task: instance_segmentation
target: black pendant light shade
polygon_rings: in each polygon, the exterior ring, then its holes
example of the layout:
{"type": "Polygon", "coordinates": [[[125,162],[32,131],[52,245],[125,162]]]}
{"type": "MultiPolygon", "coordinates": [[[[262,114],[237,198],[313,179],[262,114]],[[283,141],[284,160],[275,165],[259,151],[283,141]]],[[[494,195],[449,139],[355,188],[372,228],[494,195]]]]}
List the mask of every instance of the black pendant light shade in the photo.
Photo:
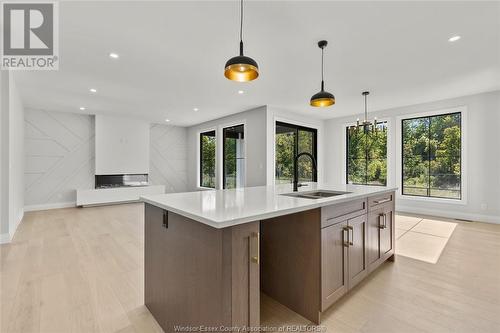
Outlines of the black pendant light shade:
{"type": "Polygon", "coordinates": [[[318,47],[321,48],[322,52],[321,71],[322,75],[321,88],[320,92],[313,95],[310,100],[310,105],[316,107],[327,107],[335,104],[335,99],[334,95],[324,90],[323,69],[323,63],[324,49],[327,45],[327,40],[323,40],[318,42],[318,47]]]}
{"type": "Polygon", "coordinates": [[[243,23],[243,0],[241,0],[240,5],[240,54],[228,60],[225,65],[225,69],[224,74],[227,79],[240,82],[244,82],[251,81],[255,79],[259,76],[259,70],[257,62],[251,58],[244,55],[243,52],[242,29],[243,23]]]}
{"type": "Polygon", "coordinates": [[[322,83],[322,87],[321,91],[315,94],[311,97],[310,104],[311,106],[320,107],[326,107],[335,104],[335,99],[334,95],[326,91],[324,91],[323,85],[322,83]]]}
{"type": "Polygon", "coordinates": [[[240,82],[244,82],[251,81],[255,79],[259,76],[259,70],[257,62],[251,58],[243,55],[243,43],[241,40],[240,45],[240,55],[232,58],[227,61],[225,65],[225,69],[224,74],[227,79],[240,82]]]}

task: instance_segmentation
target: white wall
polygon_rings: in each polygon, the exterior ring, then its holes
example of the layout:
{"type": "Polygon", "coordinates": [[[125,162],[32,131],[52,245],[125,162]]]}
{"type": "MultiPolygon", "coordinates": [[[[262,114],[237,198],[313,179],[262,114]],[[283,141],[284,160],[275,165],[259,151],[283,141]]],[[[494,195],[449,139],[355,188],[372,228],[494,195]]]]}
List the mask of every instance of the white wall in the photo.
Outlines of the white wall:
{"type": "Polygon", "coordinates": [[[0,244],[10,241],[9,228],[9,159],[9,71],[0,70],[0,244]]]}
{"type": "Polygon", "coordinates": [[[10,202],[9,219],[9,232],[11,240],[15,232],[24,215],[24,171],[25,164],[24,151],[24,107],[12,75],[9,77],[10,83],[9,112],[10,110],[9,123],[9,144],[10,148],[9,155],[9,179],[9,198],[10,202]]]}
{"type": "Polygon", "coordinates": [[[97,175],[136,174],[145,174],[149,173],[149,157],[150,125],[148,121],[133,118],[102,115],[95,115],[95,171],[97,175]]]}
{"type": "Polygon", "coordinates": [[[0,71],[1,111],[0,137],[1,139],[0,146],[1,150],[0,157],[0,179],[1,183],[0,198],[0,244],[11,240],[24,214],[24,191],[23,193],[24,181],[23,173],[24,165],[24,132],[23,128],[24,108],[14,81],[12,74],[6,71],[0,71]]]}
{"type": "Polygon", "coordinates": [[[157,124],[152,124],[150,131],[150,167],[149,180],[151,185],[165,185],[166,192],[182,192],[187,191],[188,187],[187,174],[187,127],[169,126],[157,124]]]}
{"type": "MultiPolygon", "coordinates": [[[[25,186],[25,210],[34,210],[76,206],[76,189],[90,189],[94,187],[94,149],[95,145],[94,116],[72,113],[27,109],[24,120],[25,132],[24,138],[26,165],[24,172],[25,186]]],[[[176,192],[185,191],[187,182],[186,167],[186,132],[186,128],[153,124],[150,131],[150,184],[155,185],[166,185],[166,192],[176,192]]]]}
{"type": "Polygon", "coordinates": [[[54,207],[66,207],[75,205],[76,197],[75,188],[94,188],[94,116],[87,115],[39,110],[27,109],[25,119],[25,151],[26,155],[25,180],[25,198],[26,210],[46,209],[54,207]]]}
{"type": "MultiPolygon", "coordinates": [[[[199,177],[199,133],[209,130],[217,130],[217,148],[216,161],[220,161],[222,157],[222,128],[233,125],[241,124],[245,123],[246,159],[246,187],[266,185],[266,106],[257,108],[193,126],[188,128],[188,155],[187,159],[188,163],[187,169],[188,173],[188,190],[194,190],[198,189],[199,177]]],[[[216,162],[216,171],[219,176],[217,187],[221,187],[222,164],[216,162]]]]}
{"type": "MultiPolygon", "coordinates": [[[[463,97],[369,113],[369,118],[388,119],[390,139],[388,151],[389,162],[388,173],[388,184],[401,187],[401,171],[397,166],[401,164],[399,146],[400,134],[396,131],[400,115],[408,115],[463,106],[467,108],[465,123],[467,155],[463,161],[466,166],[466,196],[467,200],[465,204],[436,202],[399,196],[397,200],[397,210],[418,213],[465,219],[500,223],[500,132],[498,128],[500,121],[500,91],[463,97]]],[[[357,117],[361,118],[362,102],[360,97],[360,114],[354,116],[334,119],[327,121],[325,126],[326,134],[326,180],[330,183],[341,183],[344,179],[345,165],[344,146],[345,142],[343,126],[347,123],[354,122],[357,117]]],[[[375,93],[371,98],[376,98],[375,93]]]]}

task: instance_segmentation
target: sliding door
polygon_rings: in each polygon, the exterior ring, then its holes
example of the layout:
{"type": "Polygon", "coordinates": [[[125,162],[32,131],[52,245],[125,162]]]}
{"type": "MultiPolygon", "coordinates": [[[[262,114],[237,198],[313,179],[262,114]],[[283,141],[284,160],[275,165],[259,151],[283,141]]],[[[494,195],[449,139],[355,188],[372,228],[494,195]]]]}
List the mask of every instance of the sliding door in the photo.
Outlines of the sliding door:
{"type": "Polygon", "coordinates": [[[223,188],[228,189],[244,187],[245,185],[245,150],[244,129],[244,125],[239,125],[235,126],[229,127],[223,129],[223,188]]]}
{"type": "MultiPolygon", "coordinates": [[[[290,183],[293,181],[294,169],[294,159],[299,153],[306,152],[311,154],[317,161],[317,131],[316,129],[280,122],[276,122],[275,143],[275,184],[286,183],[290,183]]],[[[317,181],[317,172],[314,168],[310,158],[306,156],[302,156],[298,162],[298,169],[299,181],[306,182],[317,181]]]]}

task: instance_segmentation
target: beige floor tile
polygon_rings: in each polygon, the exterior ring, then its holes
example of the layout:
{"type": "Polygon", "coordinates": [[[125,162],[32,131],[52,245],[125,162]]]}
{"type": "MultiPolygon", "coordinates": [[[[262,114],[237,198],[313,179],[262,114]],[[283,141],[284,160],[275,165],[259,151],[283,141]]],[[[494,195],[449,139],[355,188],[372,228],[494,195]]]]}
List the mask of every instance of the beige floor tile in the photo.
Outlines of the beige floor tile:
{"type": "Polygon", "coordinates": [[[399,229],[400,228],[395,228],[395,238],[398,239],[406,232],[409,230],[399,229]]]}
{"type": "Polygon", "coordinates": [[[439,237],[427,234],[410,231],[408,231],[396,241],[396,254],[435,264],[438,260],[448,240],[448,238],[439,237]]]}
{"type": "Polygon", "coordinates": [[[397,229],[409,230],[422,220],[422,218],[410,216],[402,215],[397,214],[396,217],[395,221],[395,225],[397,229]]]}
{"type": "Polygon", "coordinates": [[[449,238],[453,232],[456,227],[457,223],[450,222],[446,222],[435,220],[424,219],[414,227],[411,231],[428,234],[436,236],[449,238]]]}

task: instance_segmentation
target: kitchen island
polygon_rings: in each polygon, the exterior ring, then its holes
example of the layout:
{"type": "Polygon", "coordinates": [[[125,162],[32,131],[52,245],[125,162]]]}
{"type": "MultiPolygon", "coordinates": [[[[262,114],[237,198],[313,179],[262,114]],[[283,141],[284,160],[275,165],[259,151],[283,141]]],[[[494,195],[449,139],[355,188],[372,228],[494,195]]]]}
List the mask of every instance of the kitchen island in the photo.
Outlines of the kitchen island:
{"type": "Polygon", "coordinates": [[[216,190],[144,196],[145,207],[145,304],[163,329],[167,332],[183,330],[203,330],[222,331],[253,328],[260,325],[260,295],[261,291],[316,324],[320,323],[322,313],[386,260],[394,260],[394,212],[395,188],[342,185],[336,186],[312,184],[292,194],[291,185],[252,187],[229,190],[216,190]]]}

